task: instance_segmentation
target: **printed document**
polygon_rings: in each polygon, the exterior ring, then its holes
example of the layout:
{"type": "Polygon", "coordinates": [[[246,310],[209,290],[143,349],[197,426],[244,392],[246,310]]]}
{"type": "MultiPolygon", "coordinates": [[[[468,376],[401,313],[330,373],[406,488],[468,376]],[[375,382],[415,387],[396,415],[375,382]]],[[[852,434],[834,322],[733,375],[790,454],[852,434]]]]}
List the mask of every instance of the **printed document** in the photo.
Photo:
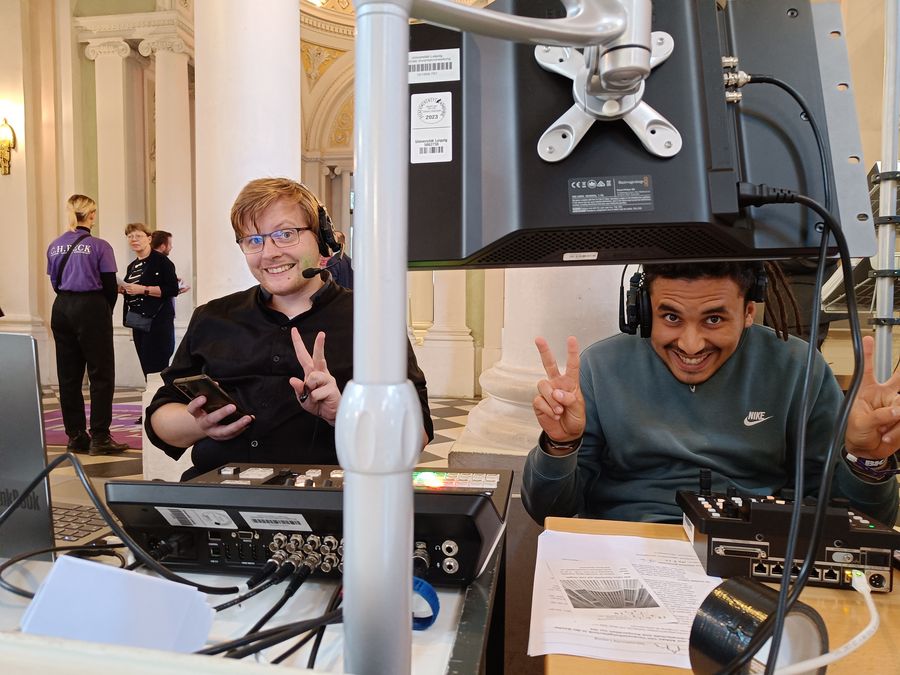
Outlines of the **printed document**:
{"type": "Polygon", "coordinates": [[[688,646],[692,622],[699,607],[708,594],[722,581],[718,578],[707,576],[689,542],[624,536],[579,534],[544,530],[538,540],[528,654],[532,656],[547,654],[564,654],[628,662],[690,668],[688,646]]]}

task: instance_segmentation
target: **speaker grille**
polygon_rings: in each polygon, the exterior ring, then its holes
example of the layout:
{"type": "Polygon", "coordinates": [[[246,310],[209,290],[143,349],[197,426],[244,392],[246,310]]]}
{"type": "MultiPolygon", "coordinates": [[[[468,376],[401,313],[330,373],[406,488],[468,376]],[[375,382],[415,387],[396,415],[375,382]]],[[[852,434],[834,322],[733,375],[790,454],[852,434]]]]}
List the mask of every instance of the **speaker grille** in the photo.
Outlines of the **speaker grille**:
{"type": "Polygon", "coordinates": [[[598,261],[627,261],[725,258],[737,256],[744,249],[735,241],[733,246],[712,235],[708,227],[688,226],[653,227],[631,226],[615,228],[594,228],[546,231],[529,230],[512,233],[470,260],[470,264],[497,266],[539,264],[562,262],[564,253],[598,252],[598,261]]]}

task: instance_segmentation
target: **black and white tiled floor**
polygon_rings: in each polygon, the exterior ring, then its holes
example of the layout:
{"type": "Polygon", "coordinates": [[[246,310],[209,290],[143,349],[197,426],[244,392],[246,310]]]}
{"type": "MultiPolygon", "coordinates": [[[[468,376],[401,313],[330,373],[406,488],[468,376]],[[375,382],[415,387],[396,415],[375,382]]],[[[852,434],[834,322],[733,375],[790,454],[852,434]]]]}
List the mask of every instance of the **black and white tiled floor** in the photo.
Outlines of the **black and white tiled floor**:
{"type": "MultiPolygon", "coordinates": [[[[478,399],[432,398],[429,402],[434,428],[434,439],[424,450],[420,457],[419,465],[425,467],[446,466],[449,453],[453,444],[463,432],[469,411],[478,403],[478,399]]],[[[79,455],[88,475],[100,481],[111,478],[126,479],[142,479],[141,451],[130,449],[124,453],[110,456],[90,457],[86,455],[79,455]]],[[[114,396],[114,403],[141,403],[141,390],[117,390],[114,396]]],[[[43,391],[43,404],[45,412],[59,407],[57,392],[48,388],[43,391]]],[[[69,466],[62,466],[53,473],[58,478],[75,478],[74,470],[69,466]]],[[[51,459],[63,451],[64,447],[51,445],[47,449],[51,459]]],[[[84,398],[88,399],[87,391],[84,398]]]]}

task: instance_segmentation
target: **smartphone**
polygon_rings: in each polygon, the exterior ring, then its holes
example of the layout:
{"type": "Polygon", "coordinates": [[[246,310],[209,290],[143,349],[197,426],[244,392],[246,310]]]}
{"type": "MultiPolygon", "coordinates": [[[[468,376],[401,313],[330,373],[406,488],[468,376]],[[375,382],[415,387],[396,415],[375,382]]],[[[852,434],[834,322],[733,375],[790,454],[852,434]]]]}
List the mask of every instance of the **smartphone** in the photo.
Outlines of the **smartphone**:
{"type": "Polygon", "coordinates": [[[202,395],[206,397],[206,403],[202,406],[204,411],[209,414],[227,405],[232,404],[236,406],[237,410],[223,419],[219,424],[230,424],[249,414],[241,409],[235,400],[228,394],[213,380],[208,375],[203,374],[173,379],[173,385],[190,400],[202,395]]]}

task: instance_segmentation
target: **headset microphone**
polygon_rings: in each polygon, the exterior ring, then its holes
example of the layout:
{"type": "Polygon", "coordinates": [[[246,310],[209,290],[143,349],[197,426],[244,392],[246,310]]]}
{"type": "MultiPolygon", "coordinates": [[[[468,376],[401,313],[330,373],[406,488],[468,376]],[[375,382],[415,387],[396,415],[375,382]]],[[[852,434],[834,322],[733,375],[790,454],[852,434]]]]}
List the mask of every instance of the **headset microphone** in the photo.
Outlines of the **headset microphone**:
{"type": "Polygon", "coordinates": [[[338,264],[340,257],[339,255],[337,258],[323,267],[313,267],[307,268],[302,271],[302,276],[308,279],[321,274],[330,268],[338,264]]]}

